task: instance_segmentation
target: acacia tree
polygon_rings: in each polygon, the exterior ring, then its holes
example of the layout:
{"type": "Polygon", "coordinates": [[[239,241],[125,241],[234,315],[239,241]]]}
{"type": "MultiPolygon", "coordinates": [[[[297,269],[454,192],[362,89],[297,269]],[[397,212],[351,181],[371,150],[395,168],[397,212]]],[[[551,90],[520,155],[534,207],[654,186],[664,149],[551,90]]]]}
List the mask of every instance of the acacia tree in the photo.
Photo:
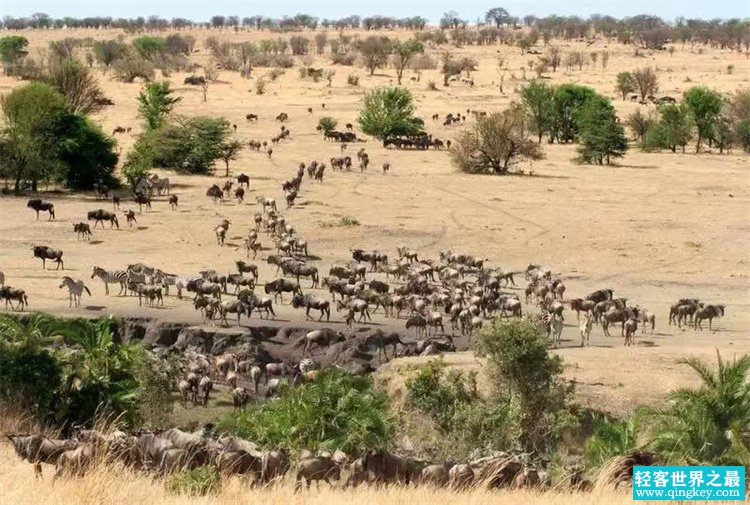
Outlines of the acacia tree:
{"type": "Polygon", "coordinates": [[[403,42],[395,41],[392,45],[392,51],[393,55],[392,60],[393,64],[396,69],[397,79],[397,84],[401,84],[404,71],[407,67],[412,59],[416,54],[423,53],[424,47],[422,43],[414,38],[403,42]]]}
{"type": "Polygon", "coordinates": [[[545,83],[538,80],[534,80],[527,86],[523,88],[521,92],[522,102],[529,122],[531,126],[532,131],[538,135],[538,142],[541,143],[543,135],[550,131],[552,116],[552,107],[554,95],[554,89],[545,83]]]}
{"type": "Polygon", "coordinates": [[[488,23],[494,23],[497,28],[501,27],[503,25],[507,24],[511,21],[511,17],[506,9],[501,7],[495,7],[497,8],[492,8],[486,12],[485,17],[485,21],[488,23]]]}
{"type": "Polygon", "coordinates": [[[496,112],[478,120],[475,125],[460,133],[451,146],[450,154],[453,162],[459,170],[468,173],[475,173],[506,174],[513,165],[525,160],[538,160],[544,157],[541,146],[528,137],[525,125],[525,119],[524,114],[520,107],[513,105],[508,109],[502,112],[496,112]]]}
{"type": "Polygon", "coordinates": [[[632,74],[634,82],[638,89],[641,96],[641,100],[645,100],[646,97],[654,95],[658,90],[658,84],[656,72],[648,67],[637,70],[632,74]]]}
{"type": "Polygon", "coordinates": [[[659,106],[660,120],[646,132],[643,144],[645,150],[668,149],[675,153],[678,146],[682,148],[683,154],[687,144],[692,137],[692,123],[689,111],[684,104],[678,104],[670,103],[659,106]]]}
{"type": "Polygon", "coordinates": [[[229,177],[229,169],[230,161],[236,160],[243,148],[244,144],[238,140],[235,139],[230,141],[223,144],[220,151],[220,158],[224,161],[226,170],[225,173],[225,177],[229,177]]]}
{"type": "Polygon", "coordinates": [[[28,40],[22,36],[15,35],[0,38],[0,60],[6,68],[6,74],[7,72],[7,67],[16,63],[22,58],[28,54],[25,48],[28,46],[28,40]]]}
{"type": "Polygon", "coordinates": [[[388,57],[391,51],[391,42],[389,37],[372,35],[359,42],[358,48],[364,62],[366,68],[370,70],[370,75],[374,75],[375,69],[382,67],[387,63],[388,57]]]}
{"type": "Polygon", "coordinates": [[[559,46],[553,46],[549,48],[546,58],[546,60],[549,66],[552,67],[553,73],[556,72],[557,67],[560,65],[562,56],[561,55],[561,50],[559,46]]]}
{"type": "Polygon", "coordinates": [[[638,142],[643,143],[646,133],[654,126],[656,122],[652,115],[644,115],[639,107],[636,111],[629,115],[626,121],[627,126],[632,130],[638,142]]]}
{"type": "Polygon", "coordinates": [[[42,80],[53,86],[67,98],[73,112],[83,114],[90,114],[98,112],[104,108],[104,95],[90,69],[83,65],[77,60],[73,58],[68,58],[52,65],[45,73],[42,80]]]}

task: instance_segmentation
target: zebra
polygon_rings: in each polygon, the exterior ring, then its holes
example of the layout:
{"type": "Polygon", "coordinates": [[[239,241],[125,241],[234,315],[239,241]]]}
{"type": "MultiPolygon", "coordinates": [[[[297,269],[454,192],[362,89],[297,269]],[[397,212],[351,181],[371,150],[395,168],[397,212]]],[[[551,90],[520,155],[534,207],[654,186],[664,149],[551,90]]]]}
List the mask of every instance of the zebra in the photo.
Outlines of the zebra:
{"type": "Polygon", "coordinates": [[[64,276],[60,285],[59,288],[67,287],[69,292],[69,307],[72,307],[74,302],[76,306],[80,306],[80,301],[84,290],[91,297],[91,293],[82,280],[75,280],[68,276],[64,276]]]}
{"type": "Polygon", "coordinates": [[[313,359],[309,358],[305,358],[300,361],[298,366],[300,373],[304,374],[309,371],[318,369],[318,365],[313,359]]]}
{"type": "Polygon", "coordinates": [[[137,294],[139,292],[135,287],[139,285],[150,285],[151,277],[144,273],[132,270],[128,270],[126,276],[126,284],[131,295],[137,294]]]}
{"type": "Polygon", "coordinates": [[[120,284],[120,291],[117,296],[122,295],[126,286],[127,272],[122,270],[118,270],[110,272],[100,267],[94,266],[92,273],[91,278],[99,277],[105,284],[105,294],[109,296],[109,291],[108,284],[120,284]]]}

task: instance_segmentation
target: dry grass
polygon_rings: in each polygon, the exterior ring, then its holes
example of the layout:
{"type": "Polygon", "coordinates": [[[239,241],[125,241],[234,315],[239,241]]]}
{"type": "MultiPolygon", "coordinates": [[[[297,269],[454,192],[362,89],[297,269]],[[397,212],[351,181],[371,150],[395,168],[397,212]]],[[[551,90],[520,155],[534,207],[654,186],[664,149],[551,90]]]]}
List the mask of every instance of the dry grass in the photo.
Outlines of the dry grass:
{"type": "Polygon", "coordinates": [[[167,493],[162,480],[116,468],[101,467],[82,478],[52,480],[52,467],[45,467],[43,480],[35,480],[32,466],[27,463],[20,463],[9,446],[5,443],[0,449],[0,505],[127,505],[131,504],[168,505],[238,504],[257,503],[286,505],[290,503],[337,505],[351,503],[429,505],[436,503],[484,504],[489,503],[532,503],[536,505],[569,504],[623,504],[632,502],[628,493],[602,489],[587,494],[576,494],[554,491],[547,492],[529,491],[499,491],[475,490],[458,493],[440,489],[394,487],[389,489],[359,488],[348,490],[322,485],[319,491],[314,488],[308,493],[295,494],[290,481],[275,489],[252,489],[243,480],[236,478],[225,481],[220,494],[208,497],[173,496],[167,493]]]}

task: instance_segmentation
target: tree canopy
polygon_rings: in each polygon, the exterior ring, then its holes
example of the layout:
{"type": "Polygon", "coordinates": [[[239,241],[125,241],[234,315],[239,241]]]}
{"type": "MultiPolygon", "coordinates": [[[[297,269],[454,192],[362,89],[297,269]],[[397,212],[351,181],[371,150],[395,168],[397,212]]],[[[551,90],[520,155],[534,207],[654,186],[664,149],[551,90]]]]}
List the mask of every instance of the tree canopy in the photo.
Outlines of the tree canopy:
{"type": "Polygon", "coordinates": [[[405,135],[412,135],[421,133],[424,125],[423,120],[415,115],[415,108],[411,92],[407,89],[399,87],[386,87],[376,89],[366,94],[363,101],[363,106],[358,119],[359,125],[363,132],[382,140],[390,136],[405,135]]]}

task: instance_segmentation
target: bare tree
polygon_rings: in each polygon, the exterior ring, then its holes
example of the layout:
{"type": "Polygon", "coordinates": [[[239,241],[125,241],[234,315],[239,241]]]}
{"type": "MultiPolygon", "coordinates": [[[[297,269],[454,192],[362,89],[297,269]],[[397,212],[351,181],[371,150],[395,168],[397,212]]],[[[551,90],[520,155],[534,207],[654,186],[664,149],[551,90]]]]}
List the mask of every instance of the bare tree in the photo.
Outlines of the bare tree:
{"type": "Polygon", "coordinates": [[[243,143],[238,140],[233,140],[228,142],[221,146],[220,151],[220,157],[225,163],[226,170],[225,177],[229,177],[229,169],[230,161],[236,160],[239,156],[240,153],[243,148],[243,143]]]}
{"type": "Polygon", "coordinates": [[[392,45],[392,50],[393,54],[392,59],[393,64],[396,69],[398,84],[401,84],[404,71],[407,67],[412,59],[415,55],[424,51],[423,44],[417,40],[411,39],[403,42],[396,41],[392,45]]]}
{"type": "Polygon", "coordinates": [[[658,90],[658,86],[657,77],[655,71],[648,67],[634,71],[633,73],[633,77],[642,99],[643,101],[648,96],[655,95],[658,90]]]}
{"type": "Polygon", "coordinates": [[[391,42],[389,37],[372,35],[359,42],[358,49],[364,62],[365,67],[370,71],[370,75],[374,75],[375,69],[382,67],[387,63],[388,57],[391,51],[391,42]]]}
{"type": "Polygon", "coordinates": [[[546,57],[547,61],[553,72],[556,72],[557,67],[561,64],[561,50],[559,46],[553,46],[549,48],[549,49],[546,57]]]}

